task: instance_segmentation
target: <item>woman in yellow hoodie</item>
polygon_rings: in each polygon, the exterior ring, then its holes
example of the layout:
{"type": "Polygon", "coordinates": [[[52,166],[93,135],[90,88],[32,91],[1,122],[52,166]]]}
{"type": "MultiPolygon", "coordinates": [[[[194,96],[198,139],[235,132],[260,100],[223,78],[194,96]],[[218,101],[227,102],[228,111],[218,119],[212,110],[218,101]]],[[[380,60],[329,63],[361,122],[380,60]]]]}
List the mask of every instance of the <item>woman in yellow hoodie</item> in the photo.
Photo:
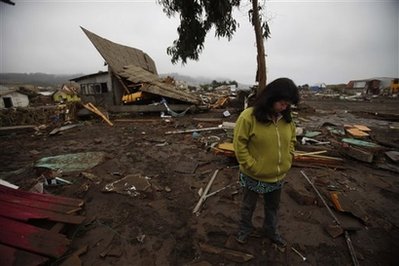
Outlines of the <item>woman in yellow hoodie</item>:
{"type": "Polygon", "coordinates": [[[291,167],[296,140],[295,125],[292,119],[290,106],[299,102],[298,88],[292,80],[287,78],[279,78],[270,83],[257,97],[253,105],[242,112],[236,122],[234,133],[234,146],[235,154],[240,166],[240,183],[243,188],[243,198],[241,206],[241,214],[238,233],[236,240],[241,243],[245,243],[253,229],[252,218],[259,194],[263,194],[264,204],[264,213],[263,234],[280,247],[285,247],[286,243],[277,230],[277,214],[284,177],[291,167]]]}

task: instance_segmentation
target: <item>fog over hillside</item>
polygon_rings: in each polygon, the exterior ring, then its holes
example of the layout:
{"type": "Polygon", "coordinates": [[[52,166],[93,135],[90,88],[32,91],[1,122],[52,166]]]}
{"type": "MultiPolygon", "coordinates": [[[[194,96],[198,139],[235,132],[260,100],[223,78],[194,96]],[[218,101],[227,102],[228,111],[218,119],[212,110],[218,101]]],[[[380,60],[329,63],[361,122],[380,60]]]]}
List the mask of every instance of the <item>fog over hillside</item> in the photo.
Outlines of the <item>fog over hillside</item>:
{"type": "Polygon", "coordinates": [[[17,85],[19,84],[41,86],[62,86],[60,85],[70,82],[68,80],[81,76],[85,74],[64,74],[66,75],[60,74],[60,75],[41,73],[0,73],[0,84],[5,85],[17,85]]]}
{"type": "MultiPolygon", "coordinates": [[[[4,85],[8,85],[29,84],[39,86],[61,86],[62,84],[69,83],[69,80],[78,77],[82,76],[87,75],[82,73],[74,74],[59,74],[33,73],[0,73],[0,84],[4,85]]],[[[162,77],[170,76],[179,81],[185,81],[188,85],[193,86],[198,86],[202,84],[208,84],[215,80],[220,82],[225,81],[230,81],[233,79],[223,78],[194,77],[183,75],[176,73],[166,73],[158,75],[162,77]]],[[[247,87],[250,85],[238,84],[243,87],[247,87]]]]}

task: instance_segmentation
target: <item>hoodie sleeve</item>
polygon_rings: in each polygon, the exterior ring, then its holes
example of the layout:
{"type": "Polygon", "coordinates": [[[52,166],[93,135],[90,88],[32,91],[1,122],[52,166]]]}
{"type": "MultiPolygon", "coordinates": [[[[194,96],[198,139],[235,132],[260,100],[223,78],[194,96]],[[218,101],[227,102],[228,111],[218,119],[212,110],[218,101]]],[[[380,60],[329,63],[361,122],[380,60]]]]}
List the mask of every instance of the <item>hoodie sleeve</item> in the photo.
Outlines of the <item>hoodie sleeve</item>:
{"type": "Polygon", "coordinates": [[[236,158],[242,168],[250,170],[255,163],[255,159],[250,155],[248,148],[248,143],[250,139],[250,134],[252,126],[251,124],[251,120],[246,117],[245,115],[241,114],[238,119],[235,126],[234,132],[233,144],[236,158]]]}

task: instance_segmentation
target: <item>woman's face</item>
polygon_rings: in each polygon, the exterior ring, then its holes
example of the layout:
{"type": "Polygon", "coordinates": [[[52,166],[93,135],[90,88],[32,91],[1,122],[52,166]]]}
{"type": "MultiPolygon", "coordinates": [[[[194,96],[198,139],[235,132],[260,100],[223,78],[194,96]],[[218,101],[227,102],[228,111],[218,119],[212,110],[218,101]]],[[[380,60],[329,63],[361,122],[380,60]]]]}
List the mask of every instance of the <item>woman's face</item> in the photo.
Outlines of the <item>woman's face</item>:
{"type": "Polygon", "coordinates": [[[291,104],[287,101],[285,100],[282,100],[274,102],[273,106],[273,110],[277,113],[279,113],[287,109],[290,105],[291,104]]]}

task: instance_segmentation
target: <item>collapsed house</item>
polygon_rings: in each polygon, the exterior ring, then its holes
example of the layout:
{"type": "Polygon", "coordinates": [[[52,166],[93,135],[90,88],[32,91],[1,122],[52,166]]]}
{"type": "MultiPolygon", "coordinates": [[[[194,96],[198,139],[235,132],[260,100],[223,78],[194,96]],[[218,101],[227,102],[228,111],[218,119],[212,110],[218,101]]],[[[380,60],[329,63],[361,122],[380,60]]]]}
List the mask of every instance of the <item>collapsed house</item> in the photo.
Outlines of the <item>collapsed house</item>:
{"type": "Polygon", "coordinates": [[[65,102],[79,102],[80,100],[79,93],[78,95],[77,89],[70,85],[63,84],[63,86],[52,95],[54,102],[64,103],[65,102]]]}
{"type": "Polygon", "coordinates": [[[380,77],[378,78],[374,78],[359,80],[351,80],[347,85],[346,89],[354,94],[359,93],[366,94],[377,95],[385,93],[394,94],[399,92],[399,78],[380,77]]]}
{"type": "Polygon", "coordinates": [[[84,32],[103,58],[108,66],[108,72],[101,72],[79,77],[71,80],[77,82],[80,86],[80,93],[83,102],[88,101],[106,107],[109,111],[116,112],[153,111],[165,111],[165,106],[161,104],[155,105],[152,103],[168,102],[173,110],[179,111],[184,110],[191,106],[195,106],[200,104],[201,100],[198,96],[190,94],[186,91],[180,90],[171,82],[162,80],[158,75],[154,60],[149,55],[138,49],[118,44],[101,37],[81,27],[84,32]]]}

